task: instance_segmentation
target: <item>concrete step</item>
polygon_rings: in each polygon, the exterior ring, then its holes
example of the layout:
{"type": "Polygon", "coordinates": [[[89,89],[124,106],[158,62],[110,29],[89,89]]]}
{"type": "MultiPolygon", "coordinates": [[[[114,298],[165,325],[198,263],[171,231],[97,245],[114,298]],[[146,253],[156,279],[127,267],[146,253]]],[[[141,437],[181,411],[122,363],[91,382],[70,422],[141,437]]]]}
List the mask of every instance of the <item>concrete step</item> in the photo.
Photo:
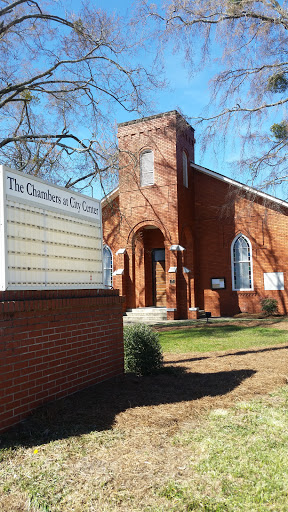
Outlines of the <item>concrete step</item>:
{"type": "Polygon", "coordinates": [[[143,323],[152,324],[161,321],[167,320],[167,308],[162,308],[148,307],[146,308],[138,308],[127,310],[123,317],[123,321],[124,325],[136,323],[143,323]]]}
{"type": "Polygon", "coordinates": [[[128,309],[126,312],[126,316],[138,315],[145,316],[155,315],[158,316],[162,316],[167,313],[167,309],[163,307],[144,307],[140,308],[128,309]]]}
{"type": "Polygon", "coordinates": [[[143,324],[150,325],[161,324],[167,322],[167,319],[165,320],[157,318],[151,318],[147,319],[147,318],[143,320],[143,318],[134,318],[126,319],[124,316],[123,319],[123,323],[124,327],[128,325],[143,324]]]}

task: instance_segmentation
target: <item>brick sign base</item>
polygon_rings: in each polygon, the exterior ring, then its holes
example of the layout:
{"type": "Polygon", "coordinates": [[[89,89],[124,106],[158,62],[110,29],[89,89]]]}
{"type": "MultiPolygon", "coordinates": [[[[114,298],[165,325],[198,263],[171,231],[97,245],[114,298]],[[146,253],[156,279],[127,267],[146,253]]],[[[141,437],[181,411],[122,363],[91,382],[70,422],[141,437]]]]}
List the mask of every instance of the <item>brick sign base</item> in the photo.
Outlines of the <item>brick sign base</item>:
{"type": "Polygon", "coordinates": [[[34,291],[0,292],[0,432],[20,421],[39,405],[65,396],[84,388],[123,373],[123,338],[122,299],[116,290],[56,290],[51,291],[34,291]]]}

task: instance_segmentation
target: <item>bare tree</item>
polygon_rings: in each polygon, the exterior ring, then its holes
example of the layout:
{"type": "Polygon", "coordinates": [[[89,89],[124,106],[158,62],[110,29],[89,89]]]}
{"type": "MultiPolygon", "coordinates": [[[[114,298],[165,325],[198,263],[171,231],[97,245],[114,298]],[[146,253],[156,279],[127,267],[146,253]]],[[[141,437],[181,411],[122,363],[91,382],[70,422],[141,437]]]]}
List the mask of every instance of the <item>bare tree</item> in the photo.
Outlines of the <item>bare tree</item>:
{"type": "Polygon", "coordinates": [[[157,38],[161,32],[161,43],[173,40],[177,49],[184,46],[186,58],[193,70],[201,68],[211,59],[215,59],[219,66],[219,71],[211,80],[211,101],[200,120],[205,126],[204,149],[212,137],[224,140],[236,135],[242,142],[242,155],[240,163],[243,167],[250,169],[250,183],[265,188],[288,182],[287,150],[288,146],[288,119],[286,107],[288,99],[288,58],[287,54],[288,18],[287,1],[265,0],[170,0],[160,9],[145,0],[141,2],[146,16],[155,20],[157,24],[157,38]]]}
{"type": "Polygon", "coordinates": [[[1,0],[0,5],[0,162],[22,171],[52,180],[68,187],[82,188],[90,185],[96,176],[107,177],[117,173],[117,150],[107,133],[108,126],[111,134],[111,115],[115,106],[142,114],[147,108],[146,93],[156,85],[152,74],[148,74],[142,65],[135,65],[135,54],[141,43],[137,38],[137,34],[122,19],[112,16],[88,4],[84,5],[79,13],[66,13],[64,7],[59,8],[59,3],[29,0],[1,0]]]}

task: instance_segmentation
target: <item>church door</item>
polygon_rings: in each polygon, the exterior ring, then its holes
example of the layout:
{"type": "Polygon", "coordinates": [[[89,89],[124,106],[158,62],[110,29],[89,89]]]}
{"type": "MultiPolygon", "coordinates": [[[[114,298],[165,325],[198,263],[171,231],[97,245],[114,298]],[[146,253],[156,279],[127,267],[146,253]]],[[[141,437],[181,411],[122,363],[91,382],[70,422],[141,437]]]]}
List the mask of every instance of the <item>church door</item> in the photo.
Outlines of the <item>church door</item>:
{"type": "Polygon", "coordinates": [[[153,290],[154,306],[159,307],[166,307],[166,290],[165,267],[165,249],[154,249],[152,255],[152,261],[153,269],[152,267],[153,275],[153,290]]]}

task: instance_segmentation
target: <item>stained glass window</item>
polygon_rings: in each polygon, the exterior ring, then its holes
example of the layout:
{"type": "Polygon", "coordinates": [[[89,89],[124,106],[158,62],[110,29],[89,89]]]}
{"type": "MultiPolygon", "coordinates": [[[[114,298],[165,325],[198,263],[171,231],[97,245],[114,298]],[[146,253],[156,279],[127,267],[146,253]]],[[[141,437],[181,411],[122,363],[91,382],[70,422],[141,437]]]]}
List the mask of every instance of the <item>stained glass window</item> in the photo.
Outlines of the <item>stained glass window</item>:
{"type": "Polygon", "coordinates": [[[103,250],[103,264],[104,282],[103,284],[107,287],[111,288],[112,286],[112,282],[113,264],[112,253],[109,247],[104,245],[103,250]]]}
{"type": "Polygon", "coordinates": [[[251,245],[249,241],[245,236],[241,234],[234,241],[232,245],[232,266],[233,290],[248,290],[253,288],[252,275],[252,262],[251,245]]]}

